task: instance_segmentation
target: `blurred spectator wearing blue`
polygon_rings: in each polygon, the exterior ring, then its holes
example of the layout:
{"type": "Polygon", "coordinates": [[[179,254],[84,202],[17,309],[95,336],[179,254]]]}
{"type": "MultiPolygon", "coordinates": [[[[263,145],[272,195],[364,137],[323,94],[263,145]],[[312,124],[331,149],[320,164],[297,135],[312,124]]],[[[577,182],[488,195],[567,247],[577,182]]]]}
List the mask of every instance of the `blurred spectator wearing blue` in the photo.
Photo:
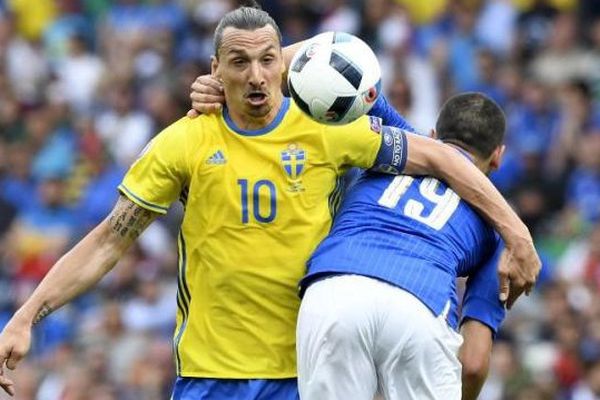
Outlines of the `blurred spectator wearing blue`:
{"type": "Polygon", "coordinates": [[[569,177],[567,191],[567,202],[568,206],[575,210],[582,221],[586,224],[600,221],[600,134],[583,137],[578,144],[577,149],[577,153],[578,165],[569,177]]]}
{"type": "Polygon", "coordinates": [[[72,208],[67,205],[64,198],[65,188],[65,177],[61,175],[53,175],[49,173],[43,177],[37,190],[28,194],[38,196],[31,206],[19,213],[9,234],[9,257],[14,273],[14,278],[19,280],[39,282],[51,267],[66,250],[68,246],[74,238],[77,224],[77,218],[72,208]]]}
{"type": "Polygon", "coordinates": [[[477,10],[474,6],[470,6],[466,3],[457,2],[454,6],[455,8],[454,12],[453,29],[448,40],[448,69],[455,92],[460,92],[465,91],[476,84],[478,79],[477,62],[477,51],[481,44],[477,38],[475,31],[475,26],[477,19],[477,10]]]}
{"type": "Polygon", "coordinates": [[[57,14],[53,20],[46,28],[43,33],[43,42],[46,56],[50,62],[52,67],[58,68],[61,60],[65,58],[69,52],[70,44],[70,39],[75,36],[79,37],[84,42],[86,46],[91,46],[94,42],[94,35],[93,26],[89,23],[91,22],[82,12],[80,3],[70,0],[55,0],[57,14]]]}
{"type": "Polygon", "coordinates": [[[17,210],[23,212],[32,206],[35,202],[36,184],[31,174],[31,162],[32,158],[31,151],[24,143],[13,143],[7,147],[7,171],[0,179],[0,196],[17,210]]]}

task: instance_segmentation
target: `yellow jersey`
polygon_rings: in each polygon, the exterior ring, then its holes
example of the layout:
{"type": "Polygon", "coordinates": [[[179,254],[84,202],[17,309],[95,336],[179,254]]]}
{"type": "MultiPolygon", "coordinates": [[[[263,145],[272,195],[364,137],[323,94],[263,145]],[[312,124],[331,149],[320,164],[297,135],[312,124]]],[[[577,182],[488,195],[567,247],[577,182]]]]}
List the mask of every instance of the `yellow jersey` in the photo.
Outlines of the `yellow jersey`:
{"type": "Polygon", "coordinates": [[[171,125],[154,138],[128,172],[119,188],[121,193],[140,206],[164,214],[172,202],[179,199],[184,203],[185,212],[178,240],[179,263],[176,329],[174,335],[174,347],[178,375],[187,377],[258,379],[296,377],[295,328],[300,299],[297,292],[298,284],[305,272],[305,262],[330,228],[333,210],[339,198],[336,188],[342,174],[351,166],[370,168],[375,161],[382,142],[377,121],[370,117],[362,117],[349,125],[331,126],[316,123],[303,114],[288,98],[284,98],[281,108],[273,122],[262,130],[244,131],[237,128],[225,111],[218,115],[203,115],[195,119],[183,118],[171,125]]]}

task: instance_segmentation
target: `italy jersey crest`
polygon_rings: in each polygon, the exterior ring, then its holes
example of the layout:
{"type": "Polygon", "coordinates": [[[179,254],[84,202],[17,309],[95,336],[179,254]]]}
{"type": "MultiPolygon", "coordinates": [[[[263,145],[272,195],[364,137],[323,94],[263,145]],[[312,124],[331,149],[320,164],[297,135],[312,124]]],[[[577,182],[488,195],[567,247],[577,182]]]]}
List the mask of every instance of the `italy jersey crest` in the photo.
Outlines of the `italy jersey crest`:
{"type": "Polygon", "coordinates": [[[287,149],[281,152],[281,161],[284,171],[288,177],[292,180],[298,180],[303,171],[305,166],[306,158],[306,152],[294,143],[289,144],[287,149]]]}

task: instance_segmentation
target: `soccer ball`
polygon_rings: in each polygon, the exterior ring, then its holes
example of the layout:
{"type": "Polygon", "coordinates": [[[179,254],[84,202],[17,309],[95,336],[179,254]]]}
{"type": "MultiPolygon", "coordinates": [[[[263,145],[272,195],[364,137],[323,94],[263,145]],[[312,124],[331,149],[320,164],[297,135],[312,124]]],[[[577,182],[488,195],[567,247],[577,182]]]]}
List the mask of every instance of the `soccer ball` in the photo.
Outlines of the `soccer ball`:
{"type": "Polygon", "coordinates": [[[301,110],[316,121],[327,124],[345,124],[353,121],[369,111],[379,96],[381,84],[381,72],[378,60],[369,46],[360,39],[350,34],[341,32],[327,32],[315,36],[307,41],[295,55],[288,70],[288,86],[290,94],[301,110]]]}

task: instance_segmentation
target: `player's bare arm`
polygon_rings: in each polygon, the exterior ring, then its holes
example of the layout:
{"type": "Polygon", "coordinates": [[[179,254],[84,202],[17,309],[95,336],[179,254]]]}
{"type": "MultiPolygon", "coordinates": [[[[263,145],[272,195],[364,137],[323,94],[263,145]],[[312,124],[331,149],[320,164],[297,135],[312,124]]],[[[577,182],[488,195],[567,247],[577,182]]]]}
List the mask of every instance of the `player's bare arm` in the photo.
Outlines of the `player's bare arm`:
{"type": "Polygon", "coordinates": [[[431,175],[446,181],[458,195],[476,209],[480,215],[489,221],[503,238],[506,245],[498,270],[501,289],[500,298],[510,308],[516,300],[524,291],[528,293],[533,287],[541,267],[541,262],[534,247],[533,240],[528,229],[485,175],[472,163],[452,147],[426,137],[415,135],[407,135],[408,153],[407,163],[403,173],[411,175],[431,175]]]}
{"type": "Polygon", "coordinates": [[[461,326],[461,331],[464,341],[459,351],[459,356],[462,366],[462,400],[473,400],[477,399],[488,373],[492,346],[492,333],[489,327],[478,321],[474,320],[468,320],[461,326]]]}
{"type": "Polygon", "coordinates": [[[57,309],[98,282],[107,272],[111,270],[126,250],[158,215],[139,206],[121,195],[110,215],[59,260],[47,274],[28,300],[13,316],[0,335],[0,387],[10,395],[14,395],[14,386],[12,381],[4,375],[3,366],[13,370],[29,350],[31,339],[31,328],[57,309]]]}

